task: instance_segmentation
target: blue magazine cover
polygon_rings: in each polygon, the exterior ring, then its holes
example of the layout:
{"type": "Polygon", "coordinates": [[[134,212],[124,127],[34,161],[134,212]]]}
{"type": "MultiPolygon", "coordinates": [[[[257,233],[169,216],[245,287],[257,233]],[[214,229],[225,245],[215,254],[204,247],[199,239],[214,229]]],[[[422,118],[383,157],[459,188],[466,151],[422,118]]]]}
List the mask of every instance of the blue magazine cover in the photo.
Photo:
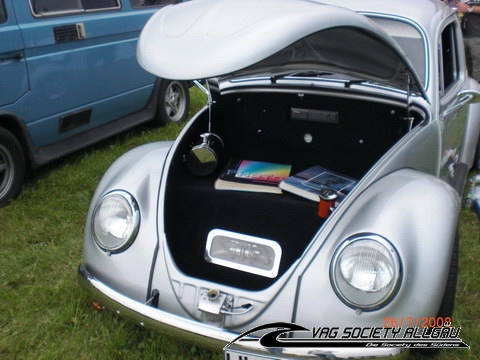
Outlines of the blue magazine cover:
{"type": "Polygon", "coordinates": [[[314,201],[319,201],[320,199],[318,194],[321,189],[326,188],[334,189],[338,194],[338,199],[340,200],[356,185],[356,179],[335,172],[317,165],[300,172],[281,181],[279,187],[284,190],[314,201]]]}

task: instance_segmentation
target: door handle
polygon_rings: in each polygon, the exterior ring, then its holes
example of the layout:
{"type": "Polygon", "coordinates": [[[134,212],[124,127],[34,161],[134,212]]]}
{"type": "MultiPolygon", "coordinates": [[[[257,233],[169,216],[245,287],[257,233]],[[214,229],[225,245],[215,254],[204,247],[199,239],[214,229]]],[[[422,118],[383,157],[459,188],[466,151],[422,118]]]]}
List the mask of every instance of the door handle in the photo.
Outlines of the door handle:
{"type": "Polygon", "coordinates": [[[465,102],[469,102],[473,97],[473,95],[471,94],[467,94],[463,95],[459,100],[459,103],[463,105],[465,102]]]}
{"type": "Polygon", "coordinates": [[[7,55],[3,56],[5,57],[0,57],[0,62],[15,61],[20,61],[24,58],[22,52],[15,52],[15,53],[7,55]]]}
{"type": "Polygon", "coordinates": [[[473,97],[474,96],[470,94],[466,94],[459,98],[457,103],[446,110],[442,113],[442,117],[444,117],[453,112],[464,106],[466,104],[470,102],[470,101],[473,97]]]}

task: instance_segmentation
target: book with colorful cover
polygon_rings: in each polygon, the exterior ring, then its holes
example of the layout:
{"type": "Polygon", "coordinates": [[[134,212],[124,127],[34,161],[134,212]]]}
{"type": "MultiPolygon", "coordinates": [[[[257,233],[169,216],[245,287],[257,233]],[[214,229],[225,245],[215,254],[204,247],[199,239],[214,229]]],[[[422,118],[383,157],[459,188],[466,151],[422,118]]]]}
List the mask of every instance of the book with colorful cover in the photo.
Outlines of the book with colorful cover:
{"type": "Polygon", "coordinates": [[[232,190],[262,192],[275,193],[281,194],[282,192],[278,185],[283,180],[290,176],[291,165],[282,164],[267,162],[247,160],[243,160],[231,159],[215,183],[215,189],[222,190],[232,190]]]}
{"type": "Polygon", "coordinates": [[[350,177],[333,171],[317,165],[284,179],[280,182],[279,187],[286,191],[300,196],[310,200],[318,202],[320,199],[318,194],[321,189],[326,188],[334,189],[338,194],[338,201],[340,201],[352,190],[356,183],[356,179],[350,177]]]}

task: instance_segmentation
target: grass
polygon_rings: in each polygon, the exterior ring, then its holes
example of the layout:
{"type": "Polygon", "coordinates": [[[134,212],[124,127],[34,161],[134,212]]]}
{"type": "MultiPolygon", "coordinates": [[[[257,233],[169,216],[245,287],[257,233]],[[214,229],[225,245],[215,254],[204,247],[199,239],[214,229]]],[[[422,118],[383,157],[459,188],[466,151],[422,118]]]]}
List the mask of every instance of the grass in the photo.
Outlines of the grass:
{"type": "MultiPolygon", "coordinates": [[[[176,341],[130,324],[108,312],[97,313],[88,306],[90,299],[76,283],[77,267],[82,258],[81,241],[86,213],[96,185],[108,166],[120,155],[134,147],[147,142],[175,138],[181,129],[180,125],[171,125],[163,128],[140,127],[50,165],[33,174],[26,184],[19,198],[6,208],[0,210],[0,324],[1,328],[0,345],[0,358],[7,360],[22,359],[222,359],[221,354],[176,341]]],[[[457,299],[454,315],[454,324],[462,327],[462,339],[473,348],[469,351],[457,350],[441,351],[437,359],[480,359],[480,309],[478,303],[480,295],[480,255],[479,222],[471,211],[463,210],[460,224],[461,244],[460,269],[457,299]]],[[[202,105],[202,94],[195,92],[192,96],[193,112],[202,105]]]]}

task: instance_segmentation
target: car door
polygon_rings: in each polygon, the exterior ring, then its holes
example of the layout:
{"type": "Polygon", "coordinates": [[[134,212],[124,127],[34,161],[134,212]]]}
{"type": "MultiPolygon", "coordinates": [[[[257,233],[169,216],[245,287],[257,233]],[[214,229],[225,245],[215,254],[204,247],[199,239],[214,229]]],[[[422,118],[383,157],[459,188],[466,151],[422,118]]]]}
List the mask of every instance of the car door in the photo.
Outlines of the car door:
{"type": "Polygon", "coordinates": [[[123,4],[118,0],[22,0],[13,2],[19,25],[25,44],[25,59],[28,71],[30,84],[30,93],[15,110],[26,123],[34,146],[44,146],[66,138],[142,109],[150,97],[156,78],[139,67],[136,58],[136,44],[139,33],[154,9],[133,11],[128,2],[123,4]]]}
{"type": "Polygon", "coordinates": [[[438,50],[438,75],[439,73],[440,118],[442,129],[442,141],[440,171],[440,176],[454,186],[459,170],[458,168],[461,161],[462,149],[462,145],[464,141],[469,108],[469,105],[472,99],[472,95],[467,93],[462,93],[464,82],[462,78],[462,72],[465,73],[464,65],[461,60],[461,37],[458,35],[460,31],[456,22],[452,22],[445,26],[440,35],[438,50]]]}
{"type": "Polygon", "coordinates": [[[14,102],[23,96],[28,91],[28,82],[23,48],[24,46],[21,32],[16,22],[15,14],[13,12],[11,0],[0,0],[0,80],[0,107],[14,102]]]}

